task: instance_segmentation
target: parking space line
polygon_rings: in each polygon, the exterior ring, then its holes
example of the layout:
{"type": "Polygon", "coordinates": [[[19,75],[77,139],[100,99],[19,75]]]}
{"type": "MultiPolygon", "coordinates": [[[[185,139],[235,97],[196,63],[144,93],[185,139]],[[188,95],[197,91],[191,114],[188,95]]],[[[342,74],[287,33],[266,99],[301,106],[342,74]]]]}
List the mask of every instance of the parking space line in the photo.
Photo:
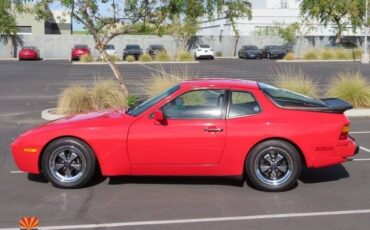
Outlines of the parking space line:
{"type": "Polygon", "coordinates": [[[366,152],[370,153],[370,149],[366,148],[362,146],[360,146],[360,149],[366,152]]]}
{"type": "MultiPolygon", "coordinates": [[[[338,211],[316,212],[295,213],[275,214],[259,215],[243,216],[225,217],[207,218],[185,219],[164,220],[152,221],[137,221],[131,222],[109,223],[96,224],[74,225],[48,226],[44,226],[41,228],[45,230],[68,229],[80,229],[103,228],[123,227],[130,226],[143,226],[164,225],[177,224],[198,223],[211,222],[234,221],[274,219],[301,217],[329,216],[343,215],[370,214],[370,209],[364,209],[360,210],[350,210],[338,211]]],[[[13,230],[17,230],[20,228],[0,228],[0,230],[4,230],[6,229],[13,230]]]]}
{"type": "Polygon", "coordinates": [[[370,131],[353,131],[355,132],[350,132],[350,134],[370,134],[370,131]]]}
{"type": "Polygon", "coordinates": [[[356,159],[352,159],[352,161],[370,161],[370,158],[354,158],[356,159]]]}
{"type": "Polygon", "coordinates": [[[15,174],[26,173],[24,171],[10,171],[11,174],[15,174]]]}

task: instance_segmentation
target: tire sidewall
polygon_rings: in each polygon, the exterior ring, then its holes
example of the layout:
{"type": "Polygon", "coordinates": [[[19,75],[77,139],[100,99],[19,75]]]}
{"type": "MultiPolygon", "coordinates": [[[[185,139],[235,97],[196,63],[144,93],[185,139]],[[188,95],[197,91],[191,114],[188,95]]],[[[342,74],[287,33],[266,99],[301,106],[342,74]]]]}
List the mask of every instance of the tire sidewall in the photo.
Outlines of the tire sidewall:
{"type": "Polygon", "coordinates": [[[85,143],[77,139],[73,138],[62,138],[54,141],[49,144],[44,151],[42,158],[42,168],[44,174],[47,178],[55,187],[64,188],[78,188],[82,187],[88,183],[91,179],[94,174],[96,167],[96,159],[95,155],[90,147],[85,143]],[[49,161],[52,156],[53,151],[62,146],[72,146],[79,149],[83,154],[85,158],[86,162],[86,169],[84,173],[78,180],[71,182],[62,182],[56,178],[51,172],[49,165],[49,161]]]}
{"type": "Polygon", "coordinates": [[[287,142],[280,140],[269,140],[259,144],[252,149],[248,155],[245,165],[245,170],[249,180],[256,188],[260,190],[273,192],[284,191],[291,189],[297,182],[299,176],[300,176],[302,165],[300,156],[297,150],[294,146],[287,142]],[[260,152],[270,147],[276,147],[281,148],[287,151],[292,160],[293,164],[292,169],[292,173],[286,181],[279,185],[273,185],[267,184],[261,181],[257,176],[255,170],[255,162],[260,152]]]}

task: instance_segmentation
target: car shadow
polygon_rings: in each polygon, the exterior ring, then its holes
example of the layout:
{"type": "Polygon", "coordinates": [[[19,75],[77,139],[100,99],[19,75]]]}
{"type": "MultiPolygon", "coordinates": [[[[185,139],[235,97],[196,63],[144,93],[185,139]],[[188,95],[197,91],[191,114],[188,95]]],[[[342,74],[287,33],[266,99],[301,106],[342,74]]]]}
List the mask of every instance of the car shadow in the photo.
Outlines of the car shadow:
{"type": "Polygon", "coordinates": [[[196,185],[225,185],[230,186],[243,187],[244,183],[244,179],[243,181],[241,177],[234,176],[236,177],[218,177],[196,176],[192,177],[184,176],[121,176],[117,177],[109,177],[109,184],[113,185],[128,184],[173,184],[196,185]]]}
{"type": "Polygon", "coordinates": [[[300,177],[300,181],[304,183],[312,183],[310,184],[324,182],[335,181],[349,177],[349,174],[345,168],[341,165],[333,165],[335,166],[324,167],[326,168],[311,169],[307,169],[307,168],[303,169],[300,177]]]}
{"type": "MultiPolygon", "coordinates": [[[[43,173],[37,174],[30,174],[30,172],[27,176],[28,180],[33,181],[31,182],[45,183],[45,184],[49,183],[48,179],[45,177],[43,173]]],[[[83,188],[90,187],[97,185],[101,183],[106,180],[106,177],[103,176],[99,174],[95,176],[94,176],[92,180],[84,186],[83,187],[83,188]]]]}

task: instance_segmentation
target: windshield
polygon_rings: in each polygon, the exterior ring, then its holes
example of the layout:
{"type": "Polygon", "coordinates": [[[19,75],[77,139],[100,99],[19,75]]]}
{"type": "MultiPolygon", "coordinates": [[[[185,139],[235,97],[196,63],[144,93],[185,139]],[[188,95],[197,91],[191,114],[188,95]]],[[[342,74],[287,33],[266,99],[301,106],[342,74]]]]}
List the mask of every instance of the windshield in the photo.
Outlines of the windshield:
{"type": "Polygon", "coordinates": [[[204,44],[199,44],[199,47],[204,48],[210,48],[210,45],[204,44]]]}
{"type": "Polygon", "coordinates": [[[128,50],[135,50],[140,49],[140,46],[138,45],[127,45],[126,48],[128,50]]]}
{"type": "Polygon", "coordinates": [[[266,94],[277,104],[284,107],[327,107],[327,105],[323,102],[319,100],[311,98],[307,96],[300,94],[287,90],[275,87],[267,84],[261,83],[259,83],[260,88],[262,89],[265,94],[266,94]]]}
{"type": "Polygon", "coordinates": [[[249,50],[258,50],[258,47],[254,46],[246,46],[246,49],[249,50]]]}
{"type": "Polygon", "coordinates": [[[170,88],[160,94],[159,95],[147,100],[148,101],[146,101],[135,107],[129,109],[128,112],[129,115],[137,116],[138,115],[145,111],[152,106],[160,101],[173,93],[179,89],[181,87],[178,85],[175,86],[170,88]]]}
{"type": "Polygon", "coordinates": [[[163,46],[161,45],[151,45],[151,49],[159,49],[157,50],[163,49],[163,46]]]}
{"type": "Polygon", "coordinates": [[[114,45],[109,44],[105,46],[105,49],[108,50],[114,50],[115,49],[114,45]]]}
{"type": "Polygon", "coordinates": [[[79,44],[77,45],[75,45],[74,48],[81,49],[88,48],[88,46],[87,45],[79,44]]]}
{"type": "Polygon", "coordinates": [[[283,50],[283,47],[279,46],[267,46],[267,48],[265,49],[272,50],[283,50]]]}

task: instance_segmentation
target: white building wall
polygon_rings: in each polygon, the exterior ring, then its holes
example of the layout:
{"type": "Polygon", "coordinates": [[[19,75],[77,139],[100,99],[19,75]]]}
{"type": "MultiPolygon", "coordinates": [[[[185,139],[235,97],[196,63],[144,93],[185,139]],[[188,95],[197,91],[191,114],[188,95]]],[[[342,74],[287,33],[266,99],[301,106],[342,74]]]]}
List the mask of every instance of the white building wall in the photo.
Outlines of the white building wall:
{"type": "MultiPolygon", "coordinates": [[[[261,35],[257,33],[265,28],[265,30],[273,29],[280,25],[288,25],[296,22],[301,23],[304,21],[300,13],[299,6],[299,2],[295,0],[251,0],[252,6],[252,17],[251,21],[246,18],[237,20],[237,27],[240,34],[242,36],[261,35]]],[[[231,36],[235,35],[228,21],[223,18],[208,21],[206,20],[200,24],[200,28],[197,35],[231,36]]],[[[307,36],[334,36],[335,34],[333,27],[329,25],[326,27],[316,22],[310,22],[311,25],[301,28],[302,33],[307,36]]],[[[359,30],[354,34],[350,28],[342,34],[346,36],[357,35],[362,35],[363,31],[359,30]]]]}

